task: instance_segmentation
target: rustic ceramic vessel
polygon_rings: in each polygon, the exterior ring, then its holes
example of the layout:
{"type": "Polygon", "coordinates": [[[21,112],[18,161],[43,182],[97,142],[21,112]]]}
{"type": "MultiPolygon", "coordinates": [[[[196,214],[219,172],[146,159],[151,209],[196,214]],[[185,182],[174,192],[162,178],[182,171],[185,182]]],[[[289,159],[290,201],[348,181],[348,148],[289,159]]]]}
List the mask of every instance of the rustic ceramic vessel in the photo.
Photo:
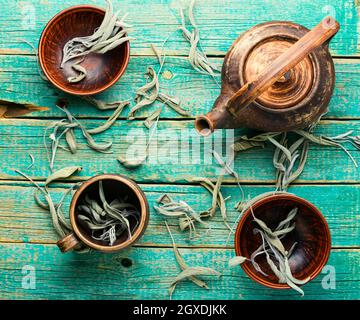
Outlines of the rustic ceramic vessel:
{"type": "Polygon", "coordinates": [[[128,247],[135,243],[144,233],[149,221],[149,206],[145,195],[137,184],[133,181],[123,176],[106,174],[94,177],[82,184],[73,196],[70,207],[70,220],[74,232],[56,243],[62,252],[66,252],[71,250],[78,246],[81,242],[91,248],[103,252],[115,252],[128,247]],[[79,222],[77,217],[78,213],[77,207],[84,199],[87,194],[92,199],[97,199],[100,204],[99,193],[99,181],[102,181],[105,195],[110,199],[114,199],[120,197],[128,196],[128,201],[134,205],[138,209],[141,214],[140,222],[133,234],[131,239],[127,240],[127,236],[124,234],[123,238],[118,238],[113,246],[108,245],[102,241],[95,240],[89,235],[88,230],[83,228],[79,222]]]}
{"type": "Polygon", "coordinates": [[[325,113],[332,95],[335,83],[335,75],[333,61],[328,48],[329,41],[336,34],[340,27],[337,21],[329,16],[311,31],[300,25],[294,23],[277,21],[257,25],[240,36],[231,47],[225,58],[222,70],[222,85],[221,94],[214,104],[213,110],[206,115],[198,117],[195,123],[196,131],[205,136],[211,134],[215,129],[247,127],[263,131],[283,132],[307,127],[325,113]]]}
{"type": "MultiPolygon", "coordinates": [[[[255,203],[252,207],[255,216],[264,221],[273,231],[280,221],[284,220],[290,211],[297,206],[299,212],[294,219],[296,225],[295,229],[282,240],[285,249],[289,250],[295,241],[298,243],[289,259],[289,264],[295,278],[302,280],[308,277],[312,280],[319,274],[327,262],[330,254],[331,244],[331,239],[329,229],[326,221],[320,211],[312,204],[306,200],[293,195],[276,195],[265,198],[255,203]]],[[[249,208],[244,214],[238,225],[235,236],[235,250],[237,256],[244,256],[249,258],[254,251],[260,246],[262,242],[261,237],[257,234],[254,235],[253,230],[259,226],[253,220],[252,214],[249,208]]],[[[249,261],[242,264],[242,268],[250,278],[261,284],[274,289],[286,289],[291,288],[286,284],[279,284],[278,279],[267,264],[265,255],[260,255],[256,260],[264,272],[269,275],[267,277],[257,272],[249,261]]]]}
{"type": "Polygon", "coordinates": [[[105,14],[103,9],[88,5],[70,7],[62,11],[52,18],[43,31],[40,39],[38,53],[40,65],[43,72],[50,82],[58,88],[68,93],[76,95],[93,95],[102,92],[117,82],[124,73],[127,67],[130,56],[130,46],[129,41],[110,51],[105,54],[89,54],[81,64],[87,71],[87,77],[78,83],[69,83],[67,78],[76,75],[74,71],[71,67],[71,61],[65,64],[64,68],[60,68],[63,52],[63,47],[68,41],[77,36],[90,36],[101,23],[105,14]]]}

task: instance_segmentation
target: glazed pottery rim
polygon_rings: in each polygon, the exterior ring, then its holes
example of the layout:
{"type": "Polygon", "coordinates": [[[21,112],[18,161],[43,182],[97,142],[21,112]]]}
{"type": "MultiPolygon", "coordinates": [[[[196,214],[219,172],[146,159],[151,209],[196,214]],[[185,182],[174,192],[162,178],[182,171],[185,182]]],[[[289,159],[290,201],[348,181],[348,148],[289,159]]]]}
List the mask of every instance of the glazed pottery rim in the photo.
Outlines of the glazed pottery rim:
{"type": "Polygon", "coordinates": [[[108,252],[114,252],[128,247],[135,243],[138,239],[142,236],[146,229],[149,221],[149,206],[148,202],[144,193],[141,189],[136,182],[123,175],[111,174],[104,174],[95,176],[88,180],[84,182],[76,192],[73,197],[71,201],[70,208],[70,219],[73,230],[76,236],[84,243],[88,246],[99,251],[108,252]],[[139,201],[141,208],[141,220],[133,235],[131,239],[125,241],[113,246],[109,246],[101,245],[95,243],[87,239],[78,228],[78,224],[75,217],[77,203],[81,195],[82,195],[86,188],[95,183],[103,180],[114,180],[123,184],[130,188],[134,192],[136,196],[139,201]]]}
{"type": "MultiPolygon", "coordinates": [[[[320,219],[325,229],[327,241],[326,242],[326,246],[323,251],[323,256],[321,261],[310,275],[310,281],[317,277],[320,273],[326,264],[329,258],[331,249],[331,236],[328,224],[326,220],[323,215],[317,207],[307,200],[292,194],[282,194],[280,195],[272,195],[258,201],[245,211],[237,227],[235,235],[235,248],[236,256],[241,256],[240,235],[246,220],[251,213],[251,209],[254,211],[259,207],[264,204],[276,200],[288,200],[307,206],[311,211],[314,214],[320,219]]],[[[270,288],[275,289],[291,289],[291,287],[286,284],[275,283],[266,280],[262,278],[255,272],[253,272],[245,263],[240,265],[244,271],[250,278],[258,283],[270,288]]]]}
{"type": "Polygon", "coordinates": [[[92,12],[105,13],[104,9],[97,6],[91,5],[76,5],[67,8],[59,12],[49,20],[42,32],[40,37],[38,49],[38,58],[40,66],[42,71],[45,75],[48,80],[56,87],[61,90],[65,92],[73,95],[84,96],[89,96],[97,94],[102,92],[106,90],[112,86],[122,77],[126,70],[128,66],[130,58],[130,42],[128,41],[125,42],[125,51],[122,68],[120,69],[118,73],[110,82],[105,85],[101,86],[100,88],[89,91],[78,89],[70,89],[64,85],[59,84],[56,80],[51,77],[47,71],[46,65],[43,58],[44,54],[43,49],[44,45],[43,45],[45,37],[49,29],[52,25],[57,23],[58,19],[64,15],[73,13],[77,11],[85,11],[92,12]]]}

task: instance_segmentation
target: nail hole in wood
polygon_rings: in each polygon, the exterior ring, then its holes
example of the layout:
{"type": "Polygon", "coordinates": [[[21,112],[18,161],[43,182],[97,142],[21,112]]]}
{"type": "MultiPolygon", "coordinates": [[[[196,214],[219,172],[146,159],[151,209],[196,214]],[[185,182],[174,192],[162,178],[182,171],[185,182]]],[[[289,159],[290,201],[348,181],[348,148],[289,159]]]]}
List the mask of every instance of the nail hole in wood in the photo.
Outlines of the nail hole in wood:
{"type": "Polygon", "coordinates": [[[133,263],[131,262],[133,261],[127,258],[123,258],[121,261],[122,266],[126,268],[127,268],[131,267],[133,263]]]}

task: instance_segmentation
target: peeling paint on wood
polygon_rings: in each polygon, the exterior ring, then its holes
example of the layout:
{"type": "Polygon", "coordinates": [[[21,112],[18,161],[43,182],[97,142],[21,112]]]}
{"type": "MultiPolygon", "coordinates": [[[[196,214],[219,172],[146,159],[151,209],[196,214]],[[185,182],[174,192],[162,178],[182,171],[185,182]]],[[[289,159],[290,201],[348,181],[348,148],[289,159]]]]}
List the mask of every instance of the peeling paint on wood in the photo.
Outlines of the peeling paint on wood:
{"type": "MultiPolygon", "coordinates": [[[[71,5],[79,4],[78,0],[63,0],[28,1],[36,13],[34,28],[22,27],[24,2],[0,0],[0,28],[3,33],[0,39],[0,101],[0,116],[22,116],[30,119],[0,119],[0,157],[2,161],[0,176],[0,282],[0,299],[168,299],[168,286],[179,271],[163,221],[152,209],[149,228],[137,246],[115,255],[95,253],[87,255],[61,254],[55,244],[56,239],[48,213],[37,207],[32,198],[33,187],[14,173],[13,169],[21,169],[37,180],[44,180],[49,171],[42,140],[43,129],[52,121],[38,119],[64,117],[54,106],[55,101],[64,95],[39,78],[36,57],[24,40],[36,45],[45,24],[54,14],[71,5]],[[21,289],[22,267],[30,264],[36,268],[37,290],[21,289]],[[49,110],[24,115],[27,110],[26,105],[32,110],[42,106],[49,110]],[[34,155],[36,163],[28,170],[28,151],[34,155]]],[[[194,13],[199,25],[203,48],[216,66],[221,66],[224,54],[239,34],[256,24],[271,20],[290,20],[310,28],[316,25],[330,9],[334,12],[341,25],[341,30],[331,43],[331,52],[335,56],[336,86],[329,113],[316,132],[333,136],[352,130],[360,135],[360,59],[360,10],[359,0],[306,0],[234,1],[199,0],[194,13]]],[[[145,83],[144,72],[149,65],[158,68],[157,60],[150,48],[150,42],[160,47],[167,36],[173,33],[165,47],[167,58],[164,70],[168,70],[175,76],[159,78],[162,90],[183,100],[183,107],[191,109],[191,118],[185,119],[168,108],[162,113],[158,133],[173,150],[178,145],[179,133],[188,132],[194,138],[198,136],[193,129],[193,118],[210,110],[220,90],[210,77],[194,73],[187,60],[189,46],[177,29],[180,23],[174,0],[114,0],[116,6],[130,13],[129,20],[135,27],[133,35],[137,40],[132,43],[130,64],[123,78],[100,98],[109,101],[121,98],[133,98],[136,89],[145,83]]],[[[290,191],[313,202],[324,214],[331,228],[333,250],[328,264],[336,268],[336,290],[324,290],[321,284],[323,274],[305,287],[305,299],[360,299],[359,275],[360,255],[360,171],[341,150],[311,146],[308,163],[297,185],[291,187],[290,191]]],[[[122,173],[140,182],[152,206],[159,194],[168,193],[177,199],[185,200],[198,211],[211,205],[211,197],[202,187],[186,183],[188,177],[199,176],[215,179],[218,173],[216,164],[177,164],[175,156],[169,158],[163,150],[158,159],[164,163],[147,163],[142,167],[130,172],[121,167],[116,160],[117,155],[125,153],[130,143],[126,138],[131,129],[143,129],[142,121],[129,122],[121,119],[108,131],[96,137],[100,141],[114,141],[113,154],[104,156],[88,149],[79,134],[79,152],[74,156],[60,150],[56,162],[59,167],[78,164],[84,167],[83,172],[72,181],[82,181],[98,173],[122,173]]],[[[202,290],[188,281],[179,285],[174,299],[303,299],[291,291],[273,291],[251,281],[240,268],[228,270],[228,259],[234,255],[232,242],[226,243],[228,232],[218,214],[210,223],[212,230],[208,235],[191,242],[178,229],[176,221],[169,221],[182,253],[190,265],[201,265],[218,268],[225,274],[221,279],[208,281],[211,290],[202,290]]],[[[246,195],[254,196],[273,188],[274,172],[272,164],[273,148],[267,147],[263,150],[251,150],[238,155],[234,167],[240,176],[246,195]]],[[[102,112],[74,97],[64,96],[69,99],[71,111],[89,128],[98,126],[111,112],[102,112]]],[[[241,194],[233,180],[227,179],[222,189],[225,196],[231,196],[227,204],[230,223],[236,220],[237,213],[233,208],[241,194]]],[[[57,183],[51,188],[56,200],[70,183],[57,183]]],[[[143,118],[152,113],[159,105],[155,104],[138,115],[143,118]]],[[[350,147],[352,155],[360,164],[360,152],[350,147]]],[[[104,5],[104,0],[86,0],[91,4],[104,5]]],[[[198,227],[201,234],[207,232],[203,227],[198,227]]]]}
{"type": "MultiPolygon", "coordinates": [[[[0,270],[0,282],[8,285],[0,287],[0,294],[2,298],[9,299],[162,299],[169,299],[168,288],[171,282],[180,270],[176,263],[172,248],[133,248],[117,254],[103,254],[99,253],[83,254],[61,254],[56,245],[40,245],[6,244],[0,246],[0,270]],[[30,290],[22,289],[21,284],[22,275],[21,270],[24,265],[32,265],[36,270],[36,290],[30,290]],[[131,260],[131,266],[127,267],[122,264],[123,259],[131,260]]],[[[358,300],[360,296],[359,283],[359,273],[347,266],[358,266],[360,262],[360,250],[333,250],[328,264],[336,269],[336,290],[325,290],[322,286],[322,280],[325,274],[321,275],[303,287],[305,294],[303,298],[291,290],[280,290],[276,291],[262,286],[249,279],[240,268],[228,268],[228,261],[234,254],[233,250],[225,249],[192,249],[180,249],[188,264],[207,266],[220,270],[223,276],[218,279],[205,278],[211,289],[205,290],[196,286],[188,280],[179,284],[173,298],[178,299],[276,299],[289,299],[293,300],[315,299],[353,299],[358,300]]]]}
{"type": "MultiPolygon", "coordinates": [[[[24,182],[22,186],[13,186],[3,182],[0,186],[0,200],[3,204],[0,208],[0,242],[33,243],[54,243],[58,240],[52,225],[49,213],[36,205],[33,198],[34,187],[30,184],[24,182]]],[[[360,247],[360,227],[358,215],[360,214],[360,185],[345,185],[333,186],[316,185],[312,186],[292,186],[289,191],[308,200],[318,207],[328,221],[332,238],[332,247],[360,247]]],[[[160,194],[169,194],[175,201],[184,200],[198,212],[204,211],[211,206],[212,199],[208,191],[199,186],[181,185],[140,185],[147,197],[150,207],[150,218],[149,225],[144,235],[136,245],[143,246],[166,246],[171,247],[170,239],[164,224],[164,218],[153,209],[160,194]]],[[[233,239],[228,240],[229,231],[223,222],[219,211],[214,218],[208,221],[210,229],[206,226],[197,225],[200,237],[189,243],[188,232],[180,232],[178,225],[178,219],[166,219],[173,231],[179,246],[200,246],[204,247],[233,248],[233,239]]],[[[234,208],[240,197],[238,186],[222,186],[223,197],[230,199],[226,202],[228,221],[232,226],[240,215],[234,208]]],[[[273,187],[253,186],[243,186],[246,197],[253,197],[259,194],[273,190],[273,187]]],[[[59,200],[70,184],[57,184],[55,188],[51,188],[51,193],[55,201],[59,200]]],[[[64,203],[64,209],[66,213],[71,200],[69,196],[64,203]]]]}
{"type": "MultiPolygon", "coordinates": [[[[139,182],[178,182],[187,183],[187,178],[196,176],[215,179],[219,173],[218,167],[212,159],[211,150],[207,148],[203,152],[205,140],[200,138],[195,130],[193,121],[163,121],[159,122],[157,131],[158,143],[152,143],[149,150],[150,154],[148,161],[142,166],[134,170],[129,171],[118,163],[116,159],[119,155],[125,156],[130,146],[135,142],[141,144],[147,141],[148,131],[144,129],[142,121],[118,121],[114,124],[112,128],[97,137],[98,141],[113,141],[112,154],[104,155],[88,148],[78,131],[77,135],[80,148],[76,154],[71,154],[63,150],[58,150],[55,167],[60,168],[65,166],[78,165],[83,167],[81,174],[75,178],[83,180],[95,175],[106,172],[129,175],[139,182]],[[198,141],[193,150],[191,143],[186,150],[186,144],[180,144],[181,138],[183,142],[198,141]],[[190,155],[199,153],[199,158],[191,158],[190,155]]],[[[42,179],[49,174],[49,170],[42,138],[45,127],[52,123],[52,120],[12,119],[2,119],[0,123],[0,136],[5,137],[1,141],[0,155],[1,159],[12,159],[4,162],[0,174],[1,179],[21,179],[18,175],[14,173],[14,169],[26,169],[28,162],[27,152],[31,152],[37,160],[38,166],[34,166],[28,174],[37,179],[42,179]]],[[[311,145],[306,167],[299,180],[300,182],[357,183],[360,179],[360,172],[345,153],[340,148],[322,147],[311,145]]],[[[241,178],[242,182],[272,183],[275,178],[272,162],[273,152],[272,146],[268,146],[264,149],[255,149],[240,153],[236,158],[234,168],[241,178]]],[[[352,130],[356,133],[359,129],[359,121],[325,121],[316,129],[316,134],[325,134],[329,136],[335,136],[352,130]]],[[[88,128],[98,127],[104,120],[83,120],[83,124],[88,128]]],[[[349,144],[348,149],[360,165],[360,151],[349,144]]],[[[219,139],[228,133],[220,131],[211,138],[219,139]]],[[[236,134],[241,134],[245,130],[238,130],[236,134]]],[[[234,181],[228,178],[224,181],[234,181]]]]}
{"type": "MultiPolygon", "coordinates": [[[[102,112],[83,100],[67,95],[56,89],[50,84],[42,80],[38,74],[38,68],[35,56],[0,56],[0,67],[5,71],[0,74],[0,99],[16,102],[44,106],[50,109],[45,113],[31,113],[28,117],[59,117],[64,115],[54,106],[59,97],[66,97],[69,101],[69,105],[75,116],[80,117],[107,117],[111,112],[102,112]]],[[[171,79],[160,78],[160,84],[162,91],[181,99],[183,107],[189,110],[193,119],[196,115],[205,114],[211,110],[216,99],[220,92],[219,87],[211,77],[194,72],[186,58],[182,57],[167,57],[164,68],[174,75],[171,79]]],[[[329,112],[325,117],[332,119],[360,119],[359,103],[360,99],[360,60],[354,59],[335,59],[336,81],[335,91],[329,106],[329,112]]],[[[153,66],[157,71],[159,67],[156,57],[132,57],[125,75],[118,81],[116,85],[99,96],[103,101],[112,101],[129,99],[133,101],[136,89],[142,86],[146,81],[144,74],[148,66],[153,66]]],[[[157,102],[141,111],[136,116],[146,118],[159,107],[161,103],[157,102]]],[[[184,118],[168,107],[164,107],[161,119],[172,118],[184,118]]],[[[211,62],[218,67],[222,66],[223,58],[211,58],[211,62]]]]}

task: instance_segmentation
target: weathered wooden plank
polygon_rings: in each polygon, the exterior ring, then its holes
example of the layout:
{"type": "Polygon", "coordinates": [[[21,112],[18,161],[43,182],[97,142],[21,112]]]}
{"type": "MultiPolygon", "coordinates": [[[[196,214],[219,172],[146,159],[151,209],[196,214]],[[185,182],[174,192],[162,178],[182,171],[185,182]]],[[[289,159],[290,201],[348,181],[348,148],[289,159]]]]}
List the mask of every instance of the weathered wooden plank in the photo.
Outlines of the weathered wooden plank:
{"type": "MultiPolygon", "coordinates": [[[[0,56],[0,78],[0,100],[13,101],[24,104],[33,100],[32,104],[49,107],[50,111],[33,113],[30,117],[57,117],[62,116],[61,112],[54,107],[57,99],[65,97],[68,101],[75,116],[82,117],[107,117],[111,112],[98,111],[94,106],[79,98],[65,94],[41,78],[38,73],[36,57],[32,56],[0,56]]],[[[181,98],[183,107],[189,111],[193,118],[197,115],[211,109],[212,105],[220,91],[219,87],[212,78],[195,72],[185,58],[168,57],[163,70],[171,71],[173,77],[168,79],[160,75],[161,92],[181,98]]],[[[134,106],[135,91],[146,83],[145,73],[149,66],[159,69],[158,60],[154,57],[132,57],[127,70],[125,74],[115,86],[97,97],[102,100],[107,101],[130,100],[134,106]]],[[[142,117],[147,116],[156,110],[162,103],[156,102],[150,107],[138,112],[135,116],[142,117]]],[[[164,107],[162,118],[184,118],[168,107],[164,107]]],[[[220,67],[223,59],[211,59],[220,67]]],[[[127,117],[128,110],[122,114],[123,119],[127,117]]]]}
{"type": "MultiPolygon", "coordinates": [[[[3,204],[0,208],[0,242],[35,243],[54,243],[58,240],[53,228],[50,217],[48,212],[38,207],[34,201],[33,196],[34,188],[28,183],[17,183],[1,183],[0,188],[0,200],[3,204]]],[[[360,247],[360,185],[342,185],[336,186],[316,185],[306,186],[294,186],[289,191],[314,203],[323,213],[329,224],[332,237],[332,247],[360,247]]],[[[164,224],[164,218],[152,208],[161,194],[168,194],[175,200],[182,200],[186,202],[199,212],[211,207],[212,196],[203,188],[199,186],[181,185],[141,185],[148,199],[151,210],[149,225],[145,234],[139,243],[140,246],[171,245],[170,239],[164,224]]],[[[178,245],[187,246],[192,245],[206,247],[233,247],[233,236],[229,236],[229,232],[218,213],[209,223],[209,227],[197,226],[199,237],[189,242],[188,232],[181,233],[178,227],[177,219],[166,219],[172,227],[178,245]]],[[[227,203],[227,211],[229,224],[233,226],[237,219],[239,214],[234,208],[236,203],[241,199],[240,191],[237,186],[222,186],[222,192],[225,198],[230,197],[227,203]]],[[[271,187],[257,186],[243,186],[246,197],[253,197],[259,194],[273,190],[271,187]]],[[[54,199],[58,200],[69,185],[59,184],[50,191],[54,199]]],[[[70,201],[70,196],[64,204],[64,210],[67,212],[70,201]]]]}
{"type": "MultiPolygon", "coordinates": [[[[187,182],[187,179],[196,176],[214,178],[219,174],[219,167],[211,157],[211,143],[217,146],[216,150],[223,145],[226,137],[230,141],[232,131],[220,132],[205,140],[195,132],[192,121],[163,121],[159,123],[157,132],[154,136],[150,148],[150,155],[146,164],[134,170],[125,169],[115,159],[120,155],[132,154],[134,150],[143,151],[148,138],[148,131],[140,121],[118,121],[111,129],[95,138],[98,142],[113,141],[112,154],[97,153],[88,147],[78,131],[79,151],[73,155],[63,150],[59,150],[56,159],[56,168],[77,164],[83,166],[83,170],[77,179],[84,179],[103,172],[125,174],[141,182],[187,182]]],[[[47,120],[19,120],[2,119],[0,123],[0,156],[3,161],[2,171],[0,175],[1,179],[20,179],[13,169],[20,169],[26,171],[34,178],[41,179],[48,176],[49,172],[43,140],[44,129],[52,122],[47,120]],[[35,166],[29,170],[25,170],[30,162],[28,153],[32,153],[36,160],[35,166]]],[[[349,158],[341,149],[326,147],[311,146],[307,165],[298,182],[337,183],[341,182],[352,183],[359,183],[360,173],[349,158]]],[[[269,147],[263,149],[254,149],[239,154],[235,162],[235,168],[243,182],[257,182],[268,183],[274,181],[274,169],[272,164],[273,148],[269,147]]],[[[359,121],[328,121],[318,127],[316,133],[334,136],[352,130],[358,135],[359,121]]],[[[348,148],[356,161],[360,164],[360,151],[349,144],[348,148]]],[[[83,124],[89,128],[100,125],[103,121],[95,120],[84,120],[83,124]]]]}
{"type": "MultiPolygon", "coordinates": [[[[167,288],[179,271],[172,252],[169,239],[161,217],[152,210],[149,229],[135,248],[113,255],[94,253],[87,255],[68,254],[62,256],[54,244],[56,240],[48,214],[37,207],[32,198],[33,189],[28,182],[8,181],[0,183],[0,243],[0,284],[0,298],[59,299],[77,298],[82,299],[168,299],[167,288]],[[26,264],[35,267],[37,290],[22,289],[22,269],[26,264]]],[[[330,225],[334,247],[349,248],[333,250],[329,263],[336,271],[336,290],[325,290],[321,285],[323,275],[305,287],[306,299],[360,299],[359,256],[360,230],[359,219],[360,197],[358,181],[360,174],[342,151],[327,148],[311,147],[309,162],[299,183],[354,183],[343,185],[297,185],[289,190],[315,203],[323,212],[330,225]]],[[[313,1],[273,0],[263,2],[199,0],[195,12],[199,25],[204,49],[209,55],[223,56],[237,35],[255,24],[275,19],[293,20],[311,28],[327,13],[333,11],[343,27],[331,44],[332,55],[359,57],[358,1],[350,0],[313,1]]],[[[34,55],[18,56],[33,53],[24,40],[35,45],[46,22],[61,9],[79,3],[75,0],[30,2],[16,1],[10,3],[0,0],[0,4],[7,9],[0,11],[0,100],[5,100],[51,107],[49,111],[30,115],[37,117],[60,117],[60,112],[53,107],[55,100],[63,95],[39,79],[34,55]]],[[[134,171],[125,170],[115,160],[117,155],[124,154],[131,142],[128,138],[130,130],[143,128],[141,122],[118,121],[114,128],[96,138],[101,141],[114,140],[113,155],[97,154],[88,149],[82,140],[79,152],[74,156],[59,150],[57,168],[72,164],[80,164],[85,168],[77,180],[83,180],[95,174],[105,172],[123,173],[140,182],[155,183],[185,182],[190,176],[217,177],[217,166],[213,163],[204,163],[211,157],[201,152],[201,162],[177,162],[178,155],[171,152],[177,149],[180,135],[188,133],[194,140],[197,136],[190,121],[162,121],[159,125],[159,144],[162,148],[158,160],[134,171]]],[[[239,268],[228,270],[227,261],[233,254],[232,243],[226,244],[228,232],[218,215],[210,222],[211,230],[205,237],[206,230],[199,227],[200,238],[189,243],[185,234],[180,234],[174,220],[170,223],[178,244],[183,247],[194,246],[205,248],[181,249],[189,264],[215,267],[225,273],[221,280],[209,280],[211,291],[202,290],[190,283],[180,284],[175,294],[175,299],[300,299],[293,291],[272,291],[254,283],[239,268]]],[[[126,74],[118,84],[103,95],[103,99],[133,98],[135,89],[145,82],[143,73],[149,65],[157,66],[155,57],[138,56],[153,54],[149,49],[150,42],[160,45],[168,34],[176,30],[179,22],[175,1],[119,1],[135,27],[134,35],[137,39],[132,45],[132,59],[126,74]]],[[[1,120],[0,125],[0,155],[3,164],[0,179],[21,180],[12,169],[21,169],[37,179],[43,179],[49,172],[42,142],[43,130],[51,121],[21,120],[1,120]],[[28,171],[29,151],[35,156],[35,166],[28,171]]],[[[195,74],[184,57],[169,57],[166,67],[174,74],[171,80],[161,79],[162,89],[182,98],[185,106],[190,108],[193,117],[210,109],[220,89],[211,78],[195,74]]],[[[336,59],[337,83],[328,118],[358,119],[360,65],[356,59],[336,59]]],[[[274,175],[271,163],[272,149],[268,147],[263,150],[253,150],[238,156],[235,167],[244,182],[271,183],[274,175]]],[[[177,199],[183,199],[199,210],[210,206],[211,196],[201,187],[192,185],[142,184],[152,206],[160,194],[167,192],[177,199]]],[[[359,121],[325,121],[318,132],[334,135],[350,130],[359,131],[359,121]]],[[[101,118],[110,113],[102,113],[71,97],[71,109],[77,117],[101,118]]],[[[178,30],[170,39],[166,47],[167,54],[186,56],[189,48],[178,30]]],[[[224,196],[231,196],[228,202],[229,219],[232,223],[238,215],[233,208],[241,193],[235,185],[223,186],[224,196]]],[[[270,190],[270,186],[246,185],[245,194],[251,196],[270,190]]],[[[69,184],[57,184],[53,191],[57,199],[69,184]]],[[[167,108],[163,115],[164,119],[181,118],[167,108]]],[[[85,120],[86,126],[100,125],[100,120],[85,120]]],[[[349,147],[355,159],[360,160],[360,153],[349,147]]],[[[143,117],[155,110],[155,106],[139,115],[143,117]]],[[[211,59],[219,66],[222,61],[221,57],[211,59]]],[[[88,0],[103,6],[103,1],[88,0]]],[[[135,135],[142,139],[140,131],[135,131],[135,135]]]]}
{"type": "MultiPolygon", "coordinates": [[[[0,287],[0,297],[4,299],[8,298],[15,299],[169,299],[168,288],[171,282],[180,271],[175,261],[172,249],[168,248],[133,248],[117,254],[106,254],[96,253],[79,255],[75,254],[61,254],[54,245],[23,245],[5,244],[0,247],[0,282],[7,284],[0,287]],[[23,277],[22,270],[26,266],[35,268],[36,289],[22,289],[22,281],[23,277]]],[[[360,280],[357,268],[360,262],[360,255],[358,250],[333,250],[328,264],[336,273],[336,289],[325,290],[322,283],[327,281],[326,276],[329,272],[320,275],[310,283],[304,286],[305,297],[301,298],[295,291],[268,289],[254,282],[246,276],[240,267],[229,269],[228,261],[234,254],[232,250],[220,249],[180,249],[189,265],[197,265],[214,267],[222,273],[222,278],[208,278],[209,290],[202,289],[189,282],[179,284],[174,294],[174,299],[326,299],[359,299],[360,280]]]]}
{"type": "MultiPolygon", "coordinates": [[[[110,113],[98,110],[87,102],[61,92],[47,82],[42,80],[38,74],[38,68],[35,56],[2,55],[0,59],[0,100],[49,107],[48,111],[30,113],[29,117],[59,117],[63,114],[54,106],[59,97],[66,97],[75,116],[80,117],[105,117],[110,113]]],[[[192,69],[185,57],[167,57],[164,70],[170,71],[174,76],[170,79],[160,76],[161,91],[179,97],[182,101],[184,108],[190,110],[191,117],[208,112],[211,108],[220,91],[218,84],[209,76],[199,74],[192,69]]],[[[360,61],[356,59],[336,59],[336,86],[333,98],[329,107],[330,111],[324,118],[360,118],[360,110],[358,106],[360,99],[360,61]]],[[[98,97],[105,101],[128,100],[133,101],[136,89],[143,85],[146,81],[144,74],[149,66],[153,66],[158,71],[158,63],[156,57],[132,57],[128,68],[124,76],[115,86],[98,97]]],[[[168,107],[165,107],[161,116],[163,118],[184,118],[168,107]]],[[[155,103],[154,105],[137,114],[140,118],[150,114],[159,107],[160,103],[155,103]]],[[[222,63],[222,58],[211,58],[212,63],[220,67],[222,63]]],[[[126,117],[129,111],[125,111],[121,117],[126,117]]]]}
{"type": "MultiPolygon", "coordinates": [[[[309,28],[314,27],[326,14],[333,14],[341,24],[341,30],[332,42],[331,46],[333,54],[339,55],[354,56],[359,54],[358,41],[358,12],[357,1],[351,0],[333,0],[329,1],[319,0],[272,0],[259,2],[253,1],[219,0],[199,0],[195,9],[195,17],[198,23],[202,40],[202,46],[208,54],[224,54],[240,33],[259,23],[274,20],[288,20],[297,22],[309,28]]],[[[152,52],[148,49],[151,42],[160,46],[168,35],[172,33],[166,49],[175,54],[188,54],[189,47],[177,29],[180,23],[178,11],[179,2],[171,0],[144,1],[140,0],[130,1],[122,1],[118,0],[113,3],[124,12],[129,12],[129,21],[134,27],[133,36],[137,39],[132,44],[132,54],[148,54],[152,52]]],[[[0,28],[4,34],[0,40],[0,53],[17,54],[28,53],[32,50],[22,41],[26,40],[36,45],[42,30],[47,22],[59,11],[73,5],[81,3],[75,0],[67,0],[59,2],[54,0],[43,2],[33,1],[29,2],[1,0],[0,5],[7,8],[0,13],[0,28]]],[[[104,1],[94,0],[88,0],[87,3],[104,6],[104,1]]]]}

